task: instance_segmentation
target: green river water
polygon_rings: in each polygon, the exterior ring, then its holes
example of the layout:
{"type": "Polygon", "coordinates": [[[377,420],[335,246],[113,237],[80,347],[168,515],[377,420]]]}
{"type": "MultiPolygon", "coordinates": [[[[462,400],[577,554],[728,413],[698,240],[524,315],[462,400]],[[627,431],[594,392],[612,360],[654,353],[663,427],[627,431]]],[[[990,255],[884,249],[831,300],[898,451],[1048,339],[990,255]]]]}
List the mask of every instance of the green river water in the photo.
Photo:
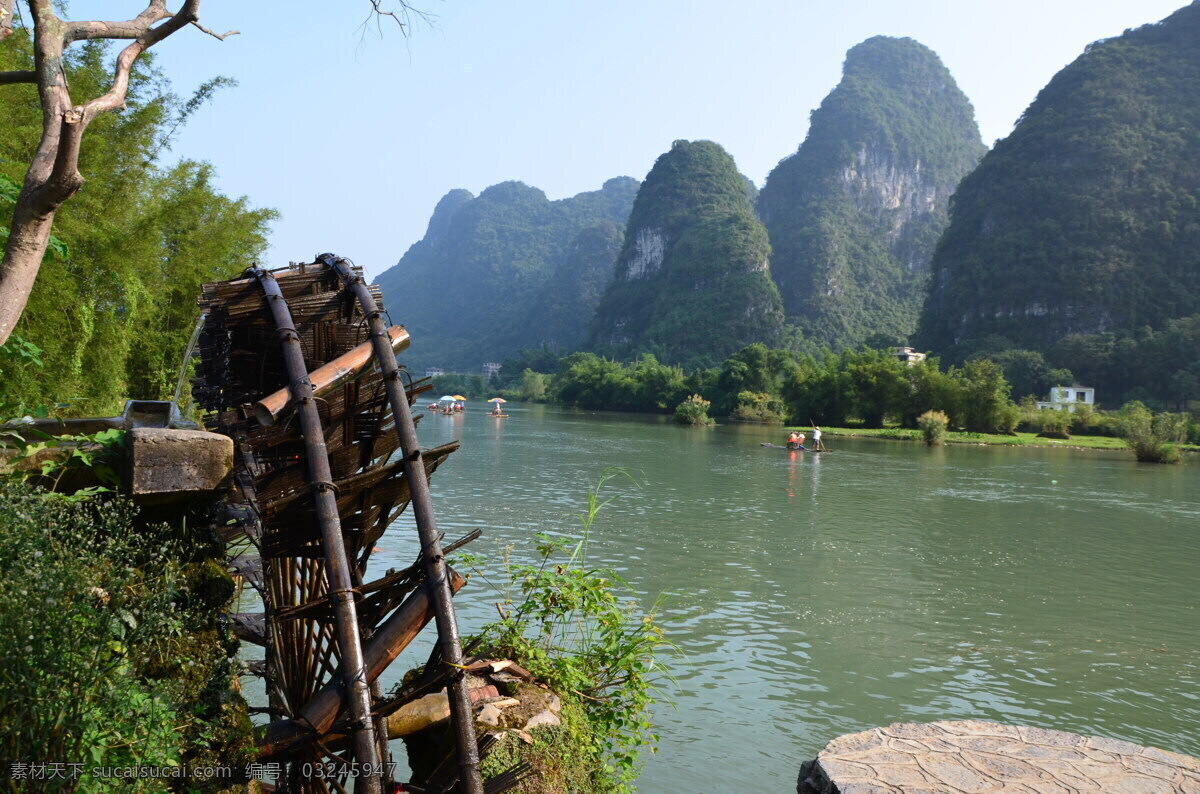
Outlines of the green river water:
{"type": "MultiPolygon", "coordinates": [[[[668,594],[663,620],[680,654],[669,659],[678,686],[653,713],[662,740],[637,784],[640,792],[794,791],[798,768],[834,736],[892,722],[963,718],[990,719],[1124,739],[1200,756],[1200,468],[1139,465],[1127,454],[957,446],[930,450],[920,444],[825,438],[834,451],[821,456],[760,447],[761,441],[783,442],[780,429],[737,425],[704,429],[680,428],[663,419],[509,404],[509,419],[490,419],[475,405],[464,417],[426,416],[418,427],[423,446],[461,439],[463,447],[431,478],[439,527],[452,539],[478,526],[487,534],[471,548],[491,556],[506,542],[529,550],[533,532],[574,534],[589,488],[610,465],[632,470],[640,488],[615,479],[591,540],[592,561],[613,566],[649,601],[668,594]]],[[[494,595],[475,580],[457,599],[464,634],[494,616],[494,595]]],[[[416,545],[404,520],[383,538],[374,573],[413,560],[416,545]]],[[[403,658],[388,674],[395,679],[407,666],[403,658]]],[[[423,662],[424,647],[408,659],[423,662]]]]}

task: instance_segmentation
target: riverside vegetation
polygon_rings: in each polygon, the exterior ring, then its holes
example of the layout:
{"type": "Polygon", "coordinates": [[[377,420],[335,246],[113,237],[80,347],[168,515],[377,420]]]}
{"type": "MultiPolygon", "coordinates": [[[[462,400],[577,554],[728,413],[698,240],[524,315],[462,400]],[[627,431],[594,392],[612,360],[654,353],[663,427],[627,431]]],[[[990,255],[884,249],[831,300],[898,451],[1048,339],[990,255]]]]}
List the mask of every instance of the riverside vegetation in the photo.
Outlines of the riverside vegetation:
{"type": "MultiPolygon", "coordinates": [[[[204,508],[183,511],[170,523],[146,522],[129,500],[116,495],[112,487],[124,463],[124,431],[110,430],[87,436],[29,438],[12,429],[0,431],[0,535],[0,632],[11,640],[0,647],[0,710],[7,716],[0,731],[0,752],[6,764],[67,765],[64,776],[38,779],[40,791],[163,791],[163,779],[116,780],[90,774],[92,767],[228,768],[229,774],[213,780],[188,779],[189,791],[218,791],[245,780],[245,765],[254,759],[254,743],[248,716],[237,693],[238,642],[219,616],[231,610],[235,589],[220,560],[223,553],[204,508]],[[81,472],[103,485],[73,486],[81,472]],[[57,447],[64,454],[43,458],[39,453],[57,447]]],[[[14,335],[0,350],[0,383],[19,371],[42,369],[40,348],[14,335]]],[[[31,408],[15,396],[0,392],[0,416],[48,413],[44,407],[31,408]]],[[[8,775],[5,790],[21,791],[21,779],[8,775]]]]}
{"type": "MultiPolygon", "coordinates": [[[[1158,406],[1135,401],[1112,413],[1078,405],[1075,411],[1038,410],[1033,393],[1014,401],[1003,363],[983,356],[943,370],[937,357],[907,365],[890,349],[861,348],[817,357],[751,344],[726,359],[720,366],[686,371],[647,354],[628,364],[587,353],[575,353],[559,359],[549,372],[536,372],[527,364],[547,365],[545,351],[532,351],[504,363],[498,383],[490,386],[511,399],[552,402],[587,409],[671,413],[690,422],[702,401],[718,415],[744,421],[822,425],[826,427],[858,426],[874,435],[956,441],[981,439],[986,434],[999,434],[1010,443],[1029,443],[1033,435],[1016,436],[1018,430],[1066,439],[1072,429],[1081,435],[1124,439],[1140,460],[1178,461],[1178,444],[1200,444],[1200,405],[1193,403],[1188,411],[1171,413],[1158,406]]],[[[1031,384],[1044,393],[1061,378],[1071,381],[1067,371],[1046,371],[1031,384]]],[[[435,379],[436,389],[464,383],[455,376],[435,379]]]]}

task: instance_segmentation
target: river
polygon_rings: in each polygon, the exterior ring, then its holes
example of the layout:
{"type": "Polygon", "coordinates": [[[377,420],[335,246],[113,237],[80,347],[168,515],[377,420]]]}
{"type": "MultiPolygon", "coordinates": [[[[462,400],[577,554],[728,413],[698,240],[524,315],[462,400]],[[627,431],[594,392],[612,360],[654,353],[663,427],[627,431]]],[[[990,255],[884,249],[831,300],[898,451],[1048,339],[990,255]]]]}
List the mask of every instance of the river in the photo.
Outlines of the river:
{"type": "MultiPolygon", "coordinates": [[[[635,481],[613,479],[591,540],[591,559],[615,567],[648,602],[667,596],[662,618],[680,653],[668,659],[679,686],[666,689],[674,705],[658,704],[653,714],[662,742],[638,782],[639,792],[793,791],[799,765],[837,735],[897,721],[980,718],[1112,737],[1200,756],[1200,468],[1136,464],[1130,455],[1062,450],[958,446],[930,449],[918,444],[825,437],[833,451],[822,456],[760,447],[760,441],[782,442],[780,429],[735,424],[706,429],[678,427],[661,418],[508,404],[508,419],[491,419],[476,405],[463,417],[427,416],[418,425],[423,446],[459,439],[463,445],[431,479],[438,523],[451,539],[479,526],[486,534],[471,549],[494,556],[506,543],[529,550],[534,532],[576,534],[588,490],[609,466],[627,468],[635,481]]],[[[475,580],[457,599],[464,634],[493,617],[494,595],[475,580]]],[[[375,571],[410,562],[417,548],[404,518],[382,541],[375,571]]],[[[388,675],[403,673],[403,657],[388,675]]],[[[426,646],[408,658],[423,661],[426,646]]]]}

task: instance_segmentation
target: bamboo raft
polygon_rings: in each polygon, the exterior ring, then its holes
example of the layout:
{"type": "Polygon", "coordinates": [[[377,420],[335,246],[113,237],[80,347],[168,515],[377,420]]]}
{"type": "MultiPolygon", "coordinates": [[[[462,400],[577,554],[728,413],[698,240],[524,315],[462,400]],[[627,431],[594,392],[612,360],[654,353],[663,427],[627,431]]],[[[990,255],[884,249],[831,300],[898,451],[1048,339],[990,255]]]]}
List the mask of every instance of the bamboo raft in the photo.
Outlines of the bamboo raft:
{"type": "Polygon", "coordinates": [[[459,445],[455,442],[424,451],[419,447],[410,406],[430,385],[412,381],[396,362],[395,351],[407,347],[408,335],[401,326],[385,327],[378,288],[366,285],[358,268],[328,253],[314,263],[270,271],[252,268],[235,280],[204,285],[199,302],[205,314],[193,391],[197,404],[207,412],[206,426],[235,440],[234,488],[217,523],[230,552],[230,568],[256,589],[264,611],[231,616],[233,630],[242,640],[264,648],[264,658],[248,667],[266,681],[268,723],[258,742],[258,759],[281,764],[276,791],[322,794],[332,791],[391,792],[394,787],[386,717],[417,697],[448,687],[456,749],[424,791],[494,793],[519,781],[519,770],[510,770],[485,786],[479,773],[480,744],[475,735],[452,596],[465,581],[445,563],[444,556],[479,532],[443,548],[430,503],[428,477],[459,445]],[[409,567],[367,580],[372,551],[387,528],[411,504],[421,543],[419,559],[409,567]],[[439,640],[418,681],[385,696],[379,676],[432,620],[439,640]]]}

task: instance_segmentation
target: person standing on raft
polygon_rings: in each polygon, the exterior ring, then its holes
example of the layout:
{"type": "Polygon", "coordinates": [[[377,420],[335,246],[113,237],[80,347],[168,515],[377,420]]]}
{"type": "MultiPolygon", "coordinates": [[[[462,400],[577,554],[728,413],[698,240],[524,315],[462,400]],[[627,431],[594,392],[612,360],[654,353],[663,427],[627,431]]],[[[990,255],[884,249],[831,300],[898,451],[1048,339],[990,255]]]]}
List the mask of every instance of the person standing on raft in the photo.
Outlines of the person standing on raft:
{"type": "Polygon", "coordinates": [[[822,449],[821,438],[822,433],[819,427],[812,425],[812,438],[814,446],[814,449],[822,449]]]}

